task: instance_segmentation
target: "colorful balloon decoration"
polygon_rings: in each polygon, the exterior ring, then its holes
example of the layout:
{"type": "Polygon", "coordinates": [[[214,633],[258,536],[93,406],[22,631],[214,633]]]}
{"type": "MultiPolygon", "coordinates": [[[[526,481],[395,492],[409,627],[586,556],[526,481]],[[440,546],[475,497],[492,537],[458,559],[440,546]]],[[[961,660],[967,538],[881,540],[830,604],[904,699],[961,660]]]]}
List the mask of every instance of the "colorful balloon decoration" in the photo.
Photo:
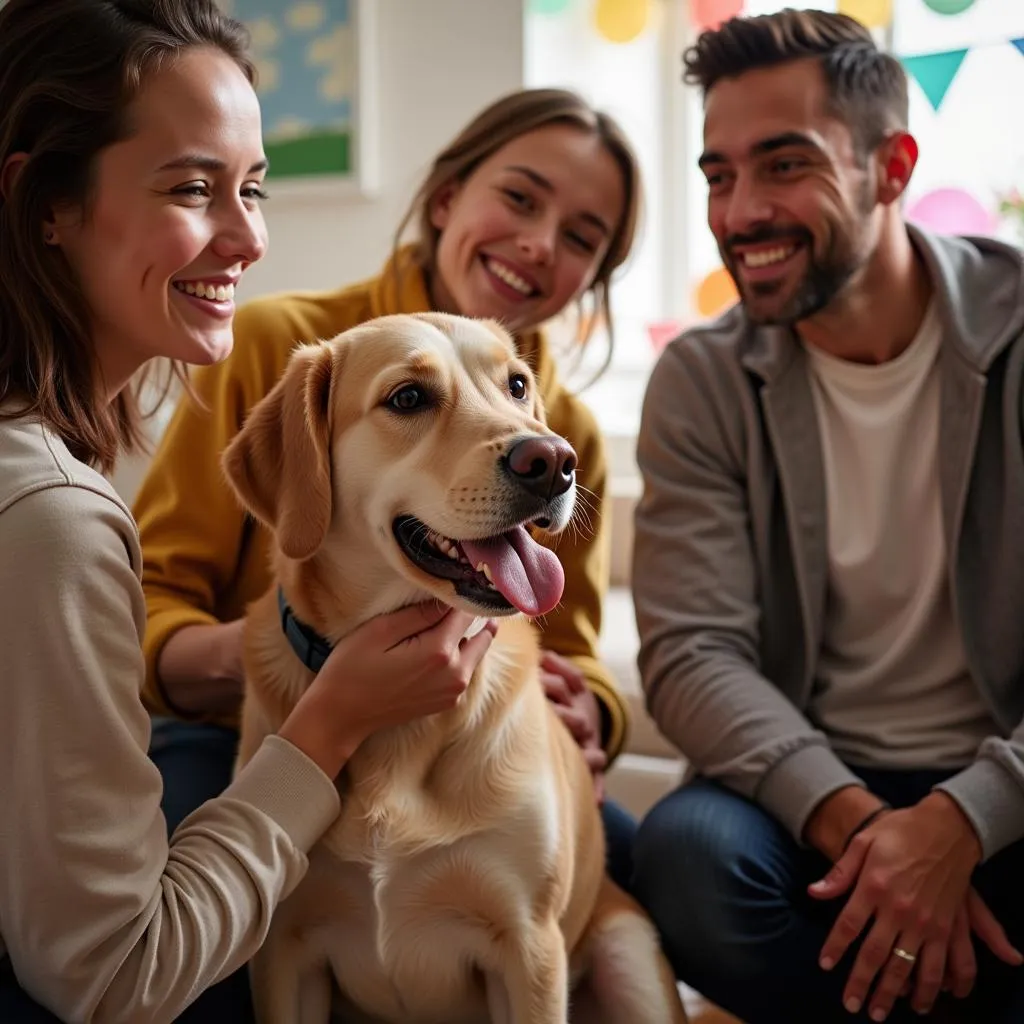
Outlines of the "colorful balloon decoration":
{"type": "Polygon", "coordinates": [[[942,234],[988,235],[993,233],[997,226],[995,214],[986,208],[972,195],[960,189],[950,188],[940,188],[925,194],[908,205],[906,215],[908,220],[934,232],[942,234]]]}
{"type": "Polygon", "coordinates": [[[569,7],[571,0],[530,0],[529,11],[532,14],[547,15],[556,15],[565,12],[569,7]]]}
{"type": "Polygon", "coordinates": [[[700,31],[717,29],[722,22],[743,13],[745,0],[690,0],[690,19],[696,29],[700,31]]]}
{"type": "Polygon", "coordinates": [[[598,33],[607,40],[614,43],[628,43],[640,36],[648,25],[651,12],[651,0],[597,0],[593,15],[598,33]]]}
{"type": "Polygon", "coordinates": [[[733,279],[724,267],[719,267],[706,276],[697,287],[695,295],[695,304],[698,312],[702,317],[713,318],[723,312],[738,300],[738,293],[733,279]]]}
{"type": "Polygon", "coordinates": [[[967,10],[974,5],[975,0],[924,0],[925,5],[930,9],[935,12],[942,15],[957,15],[967,10]]]}
{"type": "Polygon", "coordinates": [[[838,13],[854,18],[869,28],[879,28],[888,26],[892,20],[893,9],[892,0],[838,0],[838,13]]]}

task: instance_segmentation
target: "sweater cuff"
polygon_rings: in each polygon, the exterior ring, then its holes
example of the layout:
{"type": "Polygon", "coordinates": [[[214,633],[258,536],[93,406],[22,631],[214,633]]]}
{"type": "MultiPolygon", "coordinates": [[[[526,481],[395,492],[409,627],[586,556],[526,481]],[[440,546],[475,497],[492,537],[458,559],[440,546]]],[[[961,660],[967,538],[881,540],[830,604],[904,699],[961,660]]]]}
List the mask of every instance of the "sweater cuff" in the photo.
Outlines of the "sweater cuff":
{"type": "Polygon", "coordinates": [[[934,788],[945,793],[955,801],[976,831],[982,847],[982,863],[1001,850],[1024,837],[1024,791],[1013,775],[993,759],[983,757],[934,788]]]}
{"type": "Polygon", "coordinates": [[[762,780],[755,794],[755,800],[781,823],[801,846],[806,846],[803,836],[807,822],[819,804],[838,790],[854,785],[865,788],[864,782],[842,763],[829,747],[816,744],[802,747],[776,764],[762,780]]]}
{"type": "Polygon", "coordinates": [[[588,676],[586,680],[588,687],[598,701],[602,729],[601,744],[607,756],[606,770],[619,755],[625,745],[628,731],[626,706],[620,693],[608,685],[606,681],[588,676]]]}
{"type": "Polygon", "coordinates": [[[340,799],[335,785],[314,762],[290,742],[275,735],[267,736],[253,757],[224,792],[223,796],[240,800],[256,807],[277,823],[287,834],[297,849],[306,853],[336,819],[340,810],[340,799]]]}

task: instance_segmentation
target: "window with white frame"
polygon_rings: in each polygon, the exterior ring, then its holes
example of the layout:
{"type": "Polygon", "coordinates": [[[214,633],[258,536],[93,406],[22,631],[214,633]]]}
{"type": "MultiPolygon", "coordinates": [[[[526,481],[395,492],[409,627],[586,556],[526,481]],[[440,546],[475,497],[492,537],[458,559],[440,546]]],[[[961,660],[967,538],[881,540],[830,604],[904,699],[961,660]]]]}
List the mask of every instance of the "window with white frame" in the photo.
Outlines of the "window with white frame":
{"type": "MultiPolygon", "coordinates": [[[[644,387],[659,347],[681,329],[721,312],[734,294],[705,221],[706,185],[695,163],[701,147],[702,116],[699,92],[681,83],[681,54],[699,30],[690,16],[692,6],[714,7],[717,0],[526,0],[524,81],[531,86],[553,85],[572,88],[620,121],[638,152],[645,184],[645,213],[641,234],[631,259],[614,284],[612,298],[616,343],[609,372],[582,393],[611,439],[635,437],[644,387]],[[625,43],[603,37],[597,9],[615,3],[647,9],[644,30],[625,43]]],[[[1014,124],[1015,98],[1024,95],[1024,3],[1019,0],[892,0],[890,24],[877,27],[876,37],[903,60],[911,78],[910,126],[921,145],[921,158],[905,203],[908,217],[940,231],[997,234],[1018,242],[1024,222],[1024,199],[1017,205],[1013,193],[1018,183],[1024,193],[1024,134],[1014,124]]],[[[876,11],[887,8],[877,0],[823,0],[810,4],[764,0],[744,0],[743,14],[765,14],[787,7],[876,11]]],[[[599,329],[587,357],[569,379],[584,383],[603,358],[605,337],[599,329]]],[[[719,0],[722,8],[739,6],[732,0],[719,0]]],[[[566,339],[576,325],[565,324],[566,339]]]]}

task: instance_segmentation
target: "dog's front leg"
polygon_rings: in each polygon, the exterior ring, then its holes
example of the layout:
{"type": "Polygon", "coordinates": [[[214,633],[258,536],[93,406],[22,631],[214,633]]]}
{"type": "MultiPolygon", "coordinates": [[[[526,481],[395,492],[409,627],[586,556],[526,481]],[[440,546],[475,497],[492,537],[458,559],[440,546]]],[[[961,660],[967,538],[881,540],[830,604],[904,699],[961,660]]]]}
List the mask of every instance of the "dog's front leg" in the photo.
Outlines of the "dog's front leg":
{"type": "Polygon", "coordinates": [[[567,957],[563,937],[556,921],[534,929],[520,938],[506,953],[495,976],[488,975],[488,1002],[493,1024],[566,1024],[568,1011],[568,978],[567,957]]]}
{"type": "Polygon", "coordinates": [[[486,976],[486,990],[490,1024],[513,1024],[512,1011],[505,979],[498,972],[489,972],[486,976]]]}
{"type": "Polygon", "coordinates": [[[332,975],[327,961],[312,967],[295,940],[281,936],[282,930],[272,926],[263,947],[254,955],[249,968],[256,1024],[330,1024],[332,975]]]}

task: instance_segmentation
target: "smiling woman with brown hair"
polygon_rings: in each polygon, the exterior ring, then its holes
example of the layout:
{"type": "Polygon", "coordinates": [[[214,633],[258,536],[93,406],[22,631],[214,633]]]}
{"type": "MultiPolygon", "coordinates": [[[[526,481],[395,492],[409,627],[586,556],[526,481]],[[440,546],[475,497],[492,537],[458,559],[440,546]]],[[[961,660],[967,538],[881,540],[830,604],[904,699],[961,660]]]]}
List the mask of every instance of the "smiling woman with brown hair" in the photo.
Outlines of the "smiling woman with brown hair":
{"type": "MultiPolygon", "coordinates": [[[[533,88],[512,93],[483,109],[435,158],[403,222],[416,228],[411,245],[398,245],[379,276],[334,291],[270,296],[243,307],[236,321],[236,347],[229,360],[194,377],[203,405],[186,398],[175,413],[135,502],[145,556],[147,705],[158,716],[152,752],[168,786],[165,807],[171,820],[183,815],[228,784],[237,740],[237,714],[243,687],[241,660],[243,609],[269,588],[268,533],[248,520],[223,481],[219,457],[253,407],[276,384],[296,343],[329,338],[381,314],[438,311],[499,320],[514,336],[519,353],[534,369],[550,427],[571,442],[579,457],[578,480],[587,497],[587,520],[557,543],[566,578],[562,604],[539,621],[545,653],[541,673],[546,692],[589,760],[600,795],[604,770],[623,747],[627,708],[598,652],[603,599],[609,583],[608,518],[604,505],[607,471],[603,439],[589,409],[563,385],[542,326],[565,309],[584,304],[611,325],[609,293],[613,276],[631,251],[642,191],[636,158],[620,126],[570,91],[533,88]]],[[[613,872],[620,884],[629,885],[632,819],[610,801],[603,804],[613,872]]]]}
{"type": "Polygon", "coordinates": [[[132,378],[154,357],[209,365],[232,349],[233,284],[267,246],[259,205],[265,164],[257,103],[241,25],[221,16],[212,0],[9,0],[0,10],[0,522],[0,1018],[6,1024],[48,1020],[154,1022],[175,1020],[194,1002],[188,1020],[244,1021],[249,1013],[244,973],[230,989],[203,991],[245,962],[263,940],[271,912],[306,872],[306,852],[338,815],[334,778],[361,741],[378,728],[453,706],[491,637],[489,629],[460,647],[470,617],[434,607],[415,607],[369,623],[346,639],[276,736],[269,737],[233,784],[168,836],[159,775],[147,756],[150,722],[141,702],[145,616],[139,539],[131,516],[101,472],[138,438],[139,415],[132,378]]]}

